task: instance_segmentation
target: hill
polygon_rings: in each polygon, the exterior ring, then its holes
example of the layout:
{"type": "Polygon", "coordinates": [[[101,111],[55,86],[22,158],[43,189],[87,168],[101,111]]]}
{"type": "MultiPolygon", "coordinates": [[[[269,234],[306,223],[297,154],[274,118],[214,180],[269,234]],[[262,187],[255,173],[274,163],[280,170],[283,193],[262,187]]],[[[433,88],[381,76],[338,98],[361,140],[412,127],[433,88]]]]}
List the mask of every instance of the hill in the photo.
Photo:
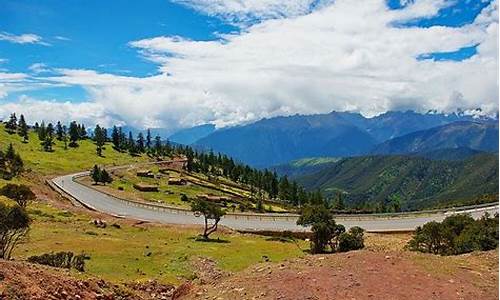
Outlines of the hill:
{"type": "Polygon", "coordinates": [[[308,190],[321,190],[325,195],[332,196],[339,191],[345,193],[345,201],[348,206],[362,208],[375,208],[379,206],[400,207],[404,210],[430,208],[473,203],[486,200],[478,200],[483,197],[490,198],[498,197],[498,156],[490,154],[480,154],[463,161],[449,161],[431,160],[420,157],[398,156],[367,156],[344,159],[325,168],[315,173],[296,178],[308,190]]]}
{"type": "Polygon", "coordinates": [[[258,167],[268,167],[307,157],[320,157],[324,156],[345,157],[368,154],[376,145],[393,138],[406,135],[411,133],[461,121],[483,123],[492,123],[492,119],[484,118],[476,118],[460,114],[446,114],[431,113],[423,114],[410,111],[402,112],[390,111],[383,114],[369,118],[365,117],[358,113],[342,112],[332,112],[328,114],[304,115],[297,115],[264,119],[251,124],[218,130],[195,142],[197,147],[225,153],[248,164],[258,167]]]}
{"type": "Polygon", "coordinates": [[[314,173],[324,168],[330,164],[334,163],[340,160],[340,158],[330,157],[316,157],[312,158],[305,158],[297,160],[292,161],[288,163],[282,164],[276,166],[270,167],[271,170],[277,172],[278,175],[283,176],[287,176],[292,179],[301,176],[314,173]]]}
{"type": "Polygon", "coordinates": [[[498,152],[498,123],[484,123],[465,121],[461,121],[411,133],[403,136],[391,139],[376,146],[372,152],[374,154],[403,154],[410,153],[427,152],[440,149],[453,148],[468,148],[481,151],[498,152]]]}

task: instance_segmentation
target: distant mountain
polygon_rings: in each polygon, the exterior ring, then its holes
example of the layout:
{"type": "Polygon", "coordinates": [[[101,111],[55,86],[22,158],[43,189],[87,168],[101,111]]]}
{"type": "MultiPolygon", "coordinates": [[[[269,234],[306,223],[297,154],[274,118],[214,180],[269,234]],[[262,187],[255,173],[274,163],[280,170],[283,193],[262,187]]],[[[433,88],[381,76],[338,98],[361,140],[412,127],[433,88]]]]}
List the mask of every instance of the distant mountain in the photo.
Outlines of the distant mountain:
{"type": "Polygon", "coordinates": [[[344,112],[332,112],[328,114],[306,115],[297,115],[264,119],[251,124],[218,130],[195,142],[196,146],[202,149],[212,149],[218,152],[222,152],[248,164],[258,167],[268,167],[307,157],[319,157],[323,156],[346,157],[368,154],[375,145],[390,139],[411,133],[460,121],[475,121],[479,123],[493,123],[499,121],[486,118],[480,118],[458,114],[444,114],[432,113],[422,114],[411,111],[403,112],[394,112],[390,111],[375,117],[367,118],[358,113],[344,112]]]}
{"type": "Polygon", "coordinates": [[[196,142],[198,140],[207,136],[215,131],[215,125],[211,124],[206,124],[184,129],[183,129],[176,132],[168,137],[169,141],[175,142],[181,144],[189,145],[196,142]]]}
{"type": "Polygon", "coordinates": [[[470,204],[483,197],[498,198],[498,156],[493,154],[480,154],[463,161],[449,161],[433,160],[412,156],[367,156],[344,159],[340,161],[329,165],[316,173],[303,176],[295,179],[307,189],[312,191],[318,189],[326,195],[330,196],[340,191],[345,193],[345,202],[352,207],[372,207],[382,203],[389,204],[397,201],[403,209],[421,209],[452,205],[470,204]]]}
{"type": "Polygon", "coordinates": [[[399,137],[388,140],[376,146],[372,151],[373,154],[402,154],[427,152],[440,149],[453,148],[468,148],[481,151],[497,152],[499,144],[498,133],[498,123],[491,123],[493,122],[484,123],[465,121],[460,121],[429,129],[415,132],[399,137]]]}
{"type": "Polygon", "coordinates": [[[248,125],[235,127],[219,130],[197,141],[197,145],[227,154],[248,164],[258,167],[264,167],[279,164],[300,158],[316,156],[350,156],[365,153],[375,145],[376,141],[365,131],[359,128],[341,116],[334,113],[308,116],[298,115],[287,117],[279,117],[268,119],[264,119],[248,125]]]}
{"type": "Polygon", "coordinates": [[[292,179],[301,176],[319,171],[327,166],[340,160],[342,158],[328,157],[315,157],[313,158],[305,158],[293,161],[283,164],[271,167],[270,166],[270,170],[275,171],[278,175],[283,176],[287,176],[292,179]]]}

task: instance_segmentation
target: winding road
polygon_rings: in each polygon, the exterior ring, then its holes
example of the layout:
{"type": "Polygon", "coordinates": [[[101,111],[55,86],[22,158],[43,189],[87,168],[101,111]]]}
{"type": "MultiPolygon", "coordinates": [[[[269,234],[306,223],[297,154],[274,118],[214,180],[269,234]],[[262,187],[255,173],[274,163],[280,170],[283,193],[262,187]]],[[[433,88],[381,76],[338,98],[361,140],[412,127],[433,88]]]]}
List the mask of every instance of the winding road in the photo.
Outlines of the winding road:
{"type": "MultiPolygon", "coordinates": [[[[203,217],[195,217],[191,211],[163,206],[156,204],[140,203],[111,196],[77,182],[75,178],[87,176],[89,172],[82,172],[58,177],[51,180],[51,184],[58,192],[77,201],[87,208],[119,217],[155,222],[173,224],[203,224],[203,217]]],[[[359,226],[370,232],[387,232],[410,231],[423,224],[430,221],[440,221],[450,214],[459,213],[468,213],[475,218],[479,218],[486,212],[493,214],[499,211],[498,203],[487,206],[468,207],[414,214],[410,213],[345,216],[337,216],[335,220],[348,228],[354,226],[359,226]]],[[[220,224],[236,230],[249,231],[306,231],[306,228],[296,225],[297,215],[267,214],[228,214],[221,219],[220,224]]]]}

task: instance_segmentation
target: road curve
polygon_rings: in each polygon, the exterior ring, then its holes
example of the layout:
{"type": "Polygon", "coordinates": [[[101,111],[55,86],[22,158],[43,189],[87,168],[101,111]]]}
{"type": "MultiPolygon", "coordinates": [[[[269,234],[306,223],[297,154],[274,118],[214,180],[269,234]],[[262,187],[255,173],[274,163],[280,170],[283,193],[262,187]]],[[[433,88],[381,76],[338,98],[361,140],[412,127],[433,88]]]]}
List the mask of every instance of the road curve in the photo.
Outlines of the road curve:
{"type": "MultiPolygon", "coordinates": [[[[59,192],[63,192],[90,209],[121,217],[147,221],[172,224],[203,224],[203,219],[195,216],[189,211],[178,209],[174,209],[153,204],[144,204],[116,198],[86,186],[74,180],[75,178],[88,175],[88,171],[53,178],[51,182],[59,192]]],[[[348,228],[354,226],[359,226],[370,232],[410,231],[423,224],[430,221],[440,221],[450,214],[457,213],[468,213],[475,218],[479,218],[486,212],[493,214],[499,211],[498,204],[490,206],[437,212],[422,214],[403,214],[389,217],[385,215],[338,216],[335,220],[348,228]]],[[[306,231],[304,227],[296,225],[297,216],[293,215],[278,216],[274,215],[270,216],[260,215],[235,215],[227,214],[219,223],[236,230],[251,231],[283,231],[287,230],[294,231],[306,231]]]]}

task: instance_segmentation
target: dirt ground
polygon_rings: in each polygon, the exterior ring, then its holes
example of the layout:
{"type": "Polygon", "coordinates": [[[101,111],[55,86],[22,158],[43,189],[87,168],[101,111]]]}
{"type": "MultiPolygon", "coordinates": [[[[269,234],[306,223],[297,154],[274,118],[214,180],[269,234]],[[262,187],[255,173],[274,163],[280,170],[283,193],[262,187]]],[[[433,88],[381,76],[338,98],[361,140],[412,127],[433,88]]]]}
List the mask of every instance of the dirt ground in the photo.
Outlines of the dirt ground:
{"type": "Polygon", "coordinates": [[[183,286],[181,299],[312,299],[381,299],[385,300],[398,299],[498,299],[498,251],[475,253],[452,257],[442,257],[433,255],[408,252],[401,249],[408,235],[390,236],[370,235],[367,240],[367,248],[364,250],[338,254],[314,255],[281,263],[264,263],[250,268],[243,272],[222,277],[210,281],[205,278],[199,283],[183,286]]]}

